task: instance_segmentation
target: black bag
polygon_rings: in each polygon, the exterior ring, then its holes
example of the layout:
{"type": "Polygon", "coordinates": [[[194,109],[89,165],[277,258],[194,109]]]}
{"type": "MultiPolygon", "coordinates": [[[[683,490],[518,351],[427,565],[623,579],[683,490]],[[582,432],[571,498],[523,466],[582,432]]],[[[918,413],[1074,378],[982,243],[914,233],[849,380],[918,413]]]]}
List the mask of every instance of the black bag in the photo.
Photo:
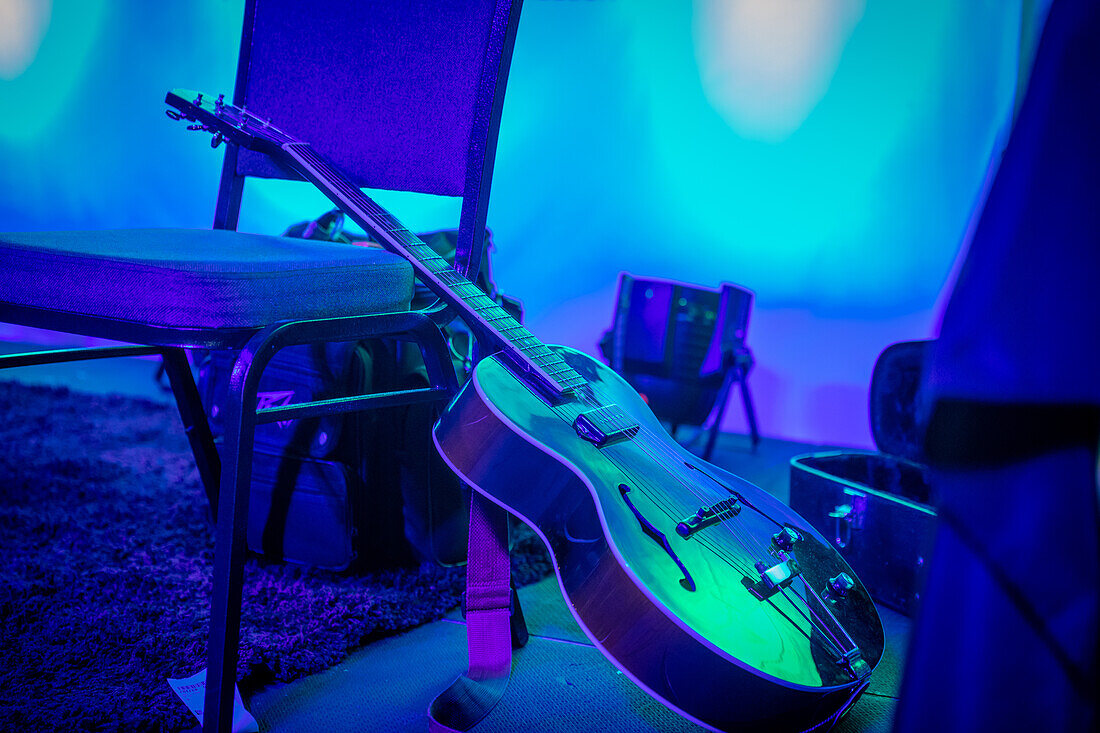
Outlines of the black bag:
{"type": "MultiPolygon", "coordinates": [[[[257,425],[246,537],[249,549],[272,559],[338,571],[359,565],[358,559],[366,556],[360,545],[360,531],[374,516],[374,507],[368,506],[363,488],[377,479],[372,464],[354,465],[349,458],[359,444],[371,442],[375,424],[370,419],[350,423],[343,415],[257,425]]],[[[271,361],[261,377],[256,404],[260,408],[304,402],[373,390],[373,354],[367,344],[343,343],[318,346],[293,346],[280,351],[271,361]]],[[[224,428],[221,418],[234,354],[212,350],[197,358],[199,391],[217,444],[223,440],[224,428]]]]}
{"type": "MultiPolygon", "coordinates": [[[[432,445],[431,430],[443,406],[437,403],[423,403],[257,426],[246,540],[250,549],[271,559],[336,570],[361,570],[410,565],[429,560],[444,566],[465,561],[469,496],[432,445]]],[[[388,339],[365,342],[286,348],[274,356],[261,379],[258,398],[260,408],[351,394],[417,388],[429,384],[422,358],[416,345],[388,339]]],[[[210,351],[199,358],[199,388],[217,441],[224,431],[219,417],[232,364],[232,354],[210,351]]],[[[457,318],[444,329],[458,378],[464,382],[476,358],[476,343],[463,322],[457,318]]],[[[343,242],[356,241],[342,230],[343,214],[332,210],[316,220],[291,226],[283,235],[343,242]]],[[[458,232],[449,230],[420,235],[441,256],[453,263],[458,232]]],[[[519,302],[496,295],[485,255],[477,284],[519,319],[523,315],[519,302]]],[[[417,282],[413,308],[429,306],[435,295],[417,282]]],[[[492,245],[487,231],[486,253],[492,245]]]]}

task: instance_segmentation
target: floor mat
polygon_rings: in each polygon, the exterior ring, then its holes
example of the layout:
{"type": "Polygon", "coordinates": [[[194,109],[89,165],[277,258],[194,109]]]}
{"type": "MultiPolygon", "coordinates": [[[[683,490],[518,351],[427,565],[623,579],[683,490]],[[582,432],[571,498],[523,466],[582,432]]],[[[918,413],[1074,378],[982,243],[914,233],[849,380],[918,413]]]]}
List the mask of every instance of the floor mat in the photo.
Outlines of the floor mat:
{"type": "MultiPolygon", "coordinates": [[[[0,381],[0,544],[7,560],[0,568],[0,725],[0,730],[172,730],[193,726],[193,720],[165,683],[166,677],[184,677],[204,668],[213,547],[204,496],[177,414],[164,404],[114,395],[96,395],[0,381]]],[[[464,584],[464,571],[431,565],[359,575],[346,575],[249,560],[245,575],[239,678],[243,692],[277,680],[288,681],[327,669],[367,642],[437,619],[457,604],[464,584]]],[[[519,578],[531,581],[548,571],[544,552],[521,549],[513,558],[519,578]]]]}

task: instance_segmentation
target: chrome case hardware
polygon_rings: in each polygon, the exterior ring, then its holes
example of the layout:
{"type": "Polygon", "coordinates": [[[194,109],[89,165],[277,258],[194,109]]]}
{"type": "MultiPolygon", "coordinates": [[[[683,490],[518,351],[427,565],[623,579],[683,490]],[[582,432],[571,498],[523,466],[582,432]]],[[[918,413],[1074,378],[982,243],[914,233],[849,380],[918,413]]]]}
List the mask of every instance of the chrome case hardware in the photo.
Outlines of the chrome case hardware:
{"type": "Polygon", "coordinates": [[[862,530],[869,497],[865,494],[847,488],[843,491],[849,499],[848,503],[838,505],[827,515],[834,520],[833,542],[841,549],[848,547],[851,541],[851,529],[862,530]]]}

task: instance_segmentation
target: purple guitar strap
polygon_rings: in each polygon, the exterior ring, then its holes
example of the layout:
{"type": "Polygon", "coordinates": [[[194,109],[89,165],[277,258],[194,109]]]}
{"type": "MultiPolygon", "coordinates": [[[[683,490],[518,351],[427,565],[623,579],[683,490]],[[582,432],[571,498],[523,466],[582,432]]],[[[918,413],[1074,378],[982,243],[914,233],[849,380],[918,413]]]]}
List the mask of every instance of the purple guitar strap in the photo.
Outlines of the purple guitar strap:
{"type": "Polygon", "coordinates": [[[452,733],[468,731],[488,714],[504,695],[510,676],[512,649],[526,644],[527,632],[511,580],[508,541],[508,518],[506,512],[472,490],[468,541],[467,582],[464,601],[469,659],[468,671],[435,698],[429,708],[429,730],[433,733],[452,733]]]}

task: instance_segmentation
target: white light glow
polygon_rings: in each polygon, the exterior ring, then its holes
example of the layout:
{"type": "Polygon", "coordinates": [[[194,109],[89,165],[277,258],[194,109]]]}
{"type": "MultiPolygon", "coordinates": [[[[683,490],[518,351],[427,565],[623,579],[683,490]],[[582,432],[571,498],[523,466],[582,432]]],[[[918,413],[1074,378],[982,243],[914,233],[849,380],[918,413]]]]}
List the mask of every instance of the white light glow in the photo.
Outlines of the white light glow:
{"type": "Polygon", "coordinates": [[[747,138],[775,142],[783,140],[799,127],[824,95],[838,66],[843,48],[864,12],[865,0],[696,0],[693,23],[697,58],[702,85],[709,102],[739,134],[747,138]]]}
{"type": "Polygon", "coordinates": [[[38,51],[49,24],[52,6],[51,0],[0,0],[0,79],[10,81],[21,75],[32,63],[38,51]]]}

